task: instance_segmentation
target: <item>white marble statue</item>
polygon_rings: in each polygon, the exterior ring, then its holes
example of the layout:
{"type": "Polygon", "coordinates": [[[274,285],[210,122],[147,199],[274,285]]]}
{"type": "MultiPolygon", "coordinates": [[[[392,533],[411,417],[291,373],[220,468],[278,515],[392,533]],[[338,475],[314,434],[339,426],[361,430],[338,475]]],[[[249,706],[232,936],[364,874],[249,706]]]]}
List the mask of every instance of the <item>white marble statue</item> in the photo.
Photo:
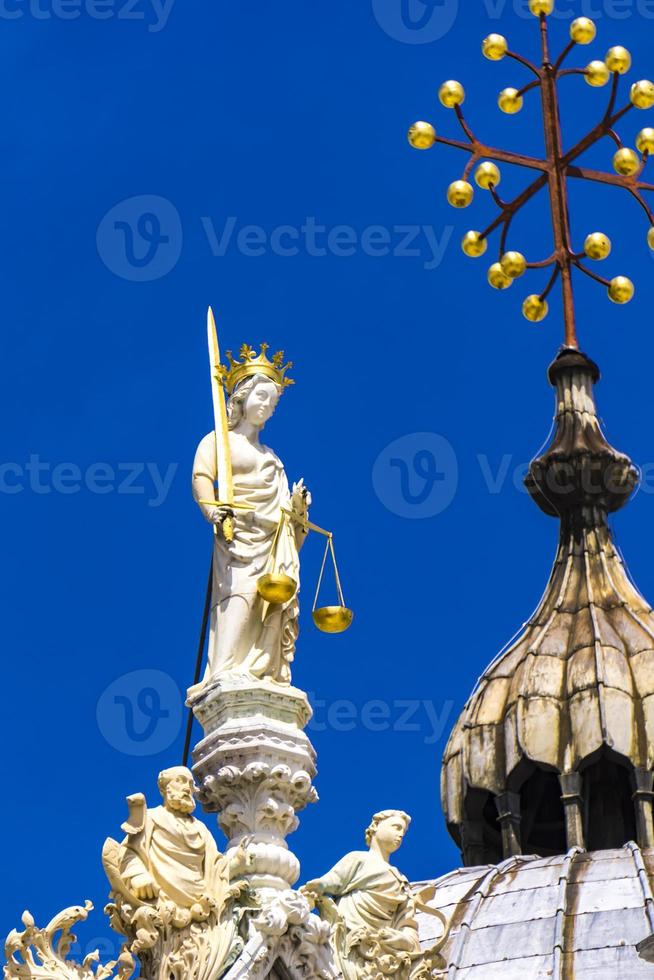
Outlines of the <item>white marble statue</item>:
{"type": "Polygon", "coordinates": [[[230,885],[230,861],[219,852],[213,836],[205,825],[193,816],[196,789],[192,774],[187,768],[179,766],[160,772],[158,783],[164,805],[149,809],[142,793],[128,797],[129,815],[122,828],[127,834],[121,845],[109,837],[103,848],[103,864],[111,885],[113,903],[107,907],[114,928],[128,937],[130,952],[140,955],[144,976],[166,980],[176,971],[180,959],[192,951],[197,961],[197,980],[210,980],[239,953],[242,946],[238,937],[238,911],[233,904],[244,892],[245,884],[230,885]]]}
{"type": "Polygon", "coordinates": [[[365,836],[369,850],[349,853],[321,878],[308,882],[301,890],[311,903],[316,905],[325,918],[331,918],[335,925],[333,936],[334,953],[344,980],[375,980],[387,976],[402,980],[416,980],[430,976],[431,966],[424,956],[419,943],[416,915],[417,898],[403,874],[390,864],[390,855],[400,847],[410,823],[410,817],[402,811],[386,810],[374,816],[365,836]]]}
{"type": "Polygon", "coordinates": [[[211,500],[224,498],[224,488],[216,485],[218,470],[215,432],[211,432],[199,443],[193,467],[193,494],[206,520],[218,528],[215,536],[208,664],[205,682],[220,675],[238,674],[288,684],[298,631],[299,604],[297,594],[281,606],[267,603],[257,592],[258,579],[271,569],[270,561],[282,511],[292,512],[298,520],[289,520],[278,534],[276,546],[276,571],[287,575],[299,584],[299,552],[307,533],[302,524],[307,518],[310,496],[301,479],[290,492],[283,464],[275,452],[260,441],[261,432],[276,409],[283,387],[280,369],[265,359],[271,370],[266,373],[255,373],[258,361],[252,360],[252,371],[236,383],[227,402],[228,445],[233,479],[233,508],[211,505],[211,500]],[[223,531],[225,518],[232,515],[234,531],[233,540],[229,541],[223,531]]]}
{"type": "Polygon", "coordinates": [[[180,909],[189,910],[193,918],[204,918],[211,907],[224,901],[229,887],[229,875],[225,860],[220,854],[213,836],[203,823],[192,816],[195,806],[193,776],[187,768],[181,766],[165,770],[159,775],[158,784],[163,800],[163,805],[149,810],[141,793],[130,798],[130,818],[123,827],[127,832],[122,848],[120,873],[129,890],[140,900],[168,900],[180,909]]]}

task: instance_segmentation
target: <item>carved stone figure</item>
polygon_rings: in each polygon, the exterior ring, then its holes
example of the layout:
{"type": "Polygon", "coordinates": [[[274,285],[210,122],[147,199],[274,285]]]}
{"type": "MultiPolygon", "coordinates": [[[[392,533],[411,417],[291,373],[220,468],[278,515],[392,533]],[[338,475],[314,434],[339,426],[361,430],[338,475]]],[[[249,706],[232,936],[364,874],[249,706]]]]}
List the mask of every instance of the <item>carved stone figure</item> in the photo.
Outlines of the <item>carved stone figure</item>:
{"type": "Polygon", "coordinates": [[[261,912],[249,922],[250,939],[241,957],[222,980],[269,980],[274,977],[300,977],[304,980],[337,980],[338,975],[334,965],[330,942],[330,925],[311,912],[310,906],[305,897],[296,891],[286,890],[269,893],[265,898],[261,912]]]}
{"type": "Polygon", "coordinates": [[[207,980],[219,974],[239,953],[243,945],[238,937],[238,912],[234,900],[242,893],[243,885],[230,886],[228,860],[220,854],[212,835],[202,822],[193,817],[195,784],[191,773],[186,767],[174,767],[160,773],[158,784],[163,800],[163,806],[148,809],[143,794],[128,797],[129,818],[122,826],[127,835],[121,845],[109,837],[103,849],[103,863],[112,888],[113,903],[107,907],[113,928],[127,936],[131,952],[140,955],[144,976],[168,978],[182,970],[185,977],[207,980]]]}
{"type": "Polygon", "coordinates": [[[411,819],[403,811],[387,810],[375,814],[365,836],[369,850],[352,852],[339,861],[333,869],[321,878],[309,882],[300,890],[334,925],[332,941],[336,959],[344,980],[376,980],[388,976],[403,980],[416,980],[430,977],[432,970],[437,964],[437,952],[433,949],[424,954],[420,947],[416,918],[416,910],[429,911],[424,904],[428,896],[415,896],[407,879],[389,861],[390,855],[400,848],[411,819]]]}
{"type": "Polygon", "coordinates": [[[214,364],[222,382],[214,389],[214,401],[225,408],[226,422],[221,432],[220,424],[199,443],[193,467],[193,494],[206,520],[216,527],[214,553],[208,666],[205,681],[224,674],[243,674],[288,685],[298,632],[299,605],[296,593],[285,602],[270,604],[257,591],[258,580],[270,570],[273,549],[275,553],[275,571],[285,575],[299,585],[299,551],[305,539],[310,496],[301,479],[290,492],[283,464],[274,451],[260,442],[261,432],[275,411],[286,380],[280,354],[269,362],[264,344],[259,358],[247,345],[241,352],[243,362],[230,361],[231,369],[214,364]],[[224,389],[230,392],[226,407],[224,389]],[[294,516],[284,520],[284,511],[294,516]]]}

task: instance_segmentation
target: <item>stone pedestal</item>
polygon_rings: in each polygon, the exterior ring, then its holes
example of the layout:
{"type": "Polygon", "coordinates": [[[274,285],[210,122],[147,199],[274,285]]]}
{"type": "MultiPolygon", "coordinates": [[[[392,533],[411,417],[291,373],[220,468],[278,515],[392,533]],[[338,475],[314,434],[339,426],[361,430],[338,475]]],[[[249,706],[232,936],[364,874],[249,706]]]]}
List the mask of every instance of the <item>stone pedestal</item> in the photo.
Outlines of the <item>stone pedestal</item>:
{"type": "Polygon", "coordinates": [[[300,874],[299,862],[287,846],[286,837],[298,827],[297,813],[318,799],[312,781],[316,773],[316,754],[304,730],[312,714],[306,695],[298,689],[242,677],[219,678],[190,698],[189,703],[205,734],[193,751],[193,772],[200,789],[199,798],[206,812],[216,812],[220,826],[228,838],[235,871],[256,889],[286,890],[297,882],[300,874]]]}

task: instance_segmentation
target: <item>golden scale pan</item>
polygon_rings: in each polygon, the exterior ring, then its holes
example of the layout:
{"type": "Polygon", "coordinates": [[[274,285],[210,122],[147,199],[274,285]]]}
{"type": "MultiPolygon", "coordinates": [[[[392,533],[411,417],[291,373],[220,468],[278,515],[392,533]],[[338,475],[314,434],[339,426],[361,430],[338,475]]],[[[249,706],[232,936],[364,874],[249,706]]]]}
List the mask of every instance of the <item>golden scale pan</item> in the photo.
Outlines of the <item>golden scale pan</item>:
{"type": "MultiPolygon", "coordinates": [[[[336,634],[346,631],[353,622],[354,612],[346,606],[334,550],[333,534],[307,521],[301,525],[308,531],[314,531],[321,534],[327,539],[324,552],[312,610],[312,618],[317,628],[325,633],[336,634]],[[318,601],[328,555],[332,562],[338,599],[338,605],[318,607],[318,601]]],[[[290,512],[282,509],[279,523],[274,537],[268,562],[268,569],[257,581],[257,591],[264,600],[272,605],[280,605],[289,602],[297,592],[299,583],[279,569],[278,548],[282,534],[290,535],[289,523],[291,519],[297,520],[290,512]]],[[[220,501],[199,501],[210,506],[221,506],[220,501]]],[[[251,508],[236,504],[224,505],[243,510],[251,508]]]]}
{"type": "MultiPolygon", "coordinates": [[[[307,522],[306,526],[307,530],[313,530],[324,535],[327,539],[312,609],[312,617],[317,628],[323,632],[333,634],[341,633],[348,629],[353,620],[353,612],[346,607],[335,556],[333,534],[307,522]],[[318,601],[325,570],[328,552],[332,559],[339,604],[330,606],[318,607],[318,601]]],[[[272,604],[283,604],[289,602],[297,592],[298,584],[294,579],[279,570],[277,556],[279,541],[282,533],[290,534],[289,522],[290,518],[288,512],[282,511],[279,524],[272,545],[270,559],[270,570],[259,578],[257,585],[258,592],[264,600],[272,604]]]]}

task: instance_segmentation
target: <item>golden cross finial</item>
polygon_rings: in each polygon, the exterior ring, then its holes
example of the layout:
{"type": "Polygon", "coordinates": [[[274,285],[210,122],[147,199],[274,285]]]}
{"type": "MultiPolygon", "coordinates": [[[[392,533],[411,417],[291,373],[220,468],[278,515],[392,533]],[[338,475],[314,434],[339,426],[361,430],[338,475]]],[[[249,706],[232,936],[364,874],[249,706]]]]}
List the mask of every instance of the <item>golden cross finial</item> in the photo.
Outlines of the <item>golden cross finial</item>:
{"type": "Polygon", "coordinates": [[[440,87],[439,98],[444,107],[454,110],[467,139],[463,141],[439,136],[430,122],[416,122],[409,131],[409,141],[416,149],[427,149],[438,143],[464,150],[471,155],[461,178],[450,185],[447,198],[452,206],[463,209],[473,201],[474,191],[468,179],[476,165],[475,180],[479,187],[490,192],[501,213],[484,231],[468,231],[461,244],[466,255],[477,258],[487,251],[489,236],[500,227],[499,261],[492,265],[487,276],[492,287],[503,290],[528,270],[552,268],[551,276],[541,293],[528,296],[523,305],[523,313],[532,323],[542,321],[548,313],[547,298],[558,279],[562,284],[566,347],[578,348],[572,278],[574,268],[607,287],[610,299],[619,304],[630,302],[635,292],[632,280],[620,275],[609,281],[585,266],[583,259],[602,260],[609,255],[612,246],[607,236],[597,231],[586,238],[582,252],[574,250],[569,221],[568,179],[585,179],[626,189],[639,202],[651,223],[647,241],[654,250],[654,215],[643,195],[643,191],[654,191],[654,185],[641,180],[649,155],[654,153],[654,128],[642,129],[636,140],[638,152],[623,145],[614,125],[633,108],[644,109],[654,107],[654,83],[646,79],[632,84],[629,104],[616,111],[620,78],[631,68],[631,55],[621,46],[611,48],[603,61],[593,61],[585,68],[563,68],[564,61],[574,48],[594,42],[597,32],[594,22],[586,17],[577,18],[570,26],[570,41],[555,62],[551,59],[547,17],[554,11],[554,0],[529,0],[530,11],[540,23],[542,62],[540,67],[510,50],[506,38],[493,33],[482,42],[483,55],[494,62],[509,57],[527,68],[535,77],[521,89],[507,88],[499,94],[499,109],[511,115],[521,110],[525,93],[540,88],[546,156],[542,159],[499,149],[480,142],[469,127],[461,108],[466,96],[462,84],[449,80],[440,87]],[[564,150],[559,110],[558,79],[571,74],[583,75],[590,86],[601,87],[612,81],[608,107],[597,125],[571,149],[564,150]],[[541,189],[548,187],[555,249],[547,259],[530,263],[521,253],[507,250],[508,237],[513,218],[541,189]],[[503,201],[496,191],[502,175],[496,163],[508,163],[538,171],[538,177],[513,201],[503,201]],[[614,173],[593,170],[576,165],[578,158],[603,137],[612,138],[617,148],[613,159],[614,173]]]}

